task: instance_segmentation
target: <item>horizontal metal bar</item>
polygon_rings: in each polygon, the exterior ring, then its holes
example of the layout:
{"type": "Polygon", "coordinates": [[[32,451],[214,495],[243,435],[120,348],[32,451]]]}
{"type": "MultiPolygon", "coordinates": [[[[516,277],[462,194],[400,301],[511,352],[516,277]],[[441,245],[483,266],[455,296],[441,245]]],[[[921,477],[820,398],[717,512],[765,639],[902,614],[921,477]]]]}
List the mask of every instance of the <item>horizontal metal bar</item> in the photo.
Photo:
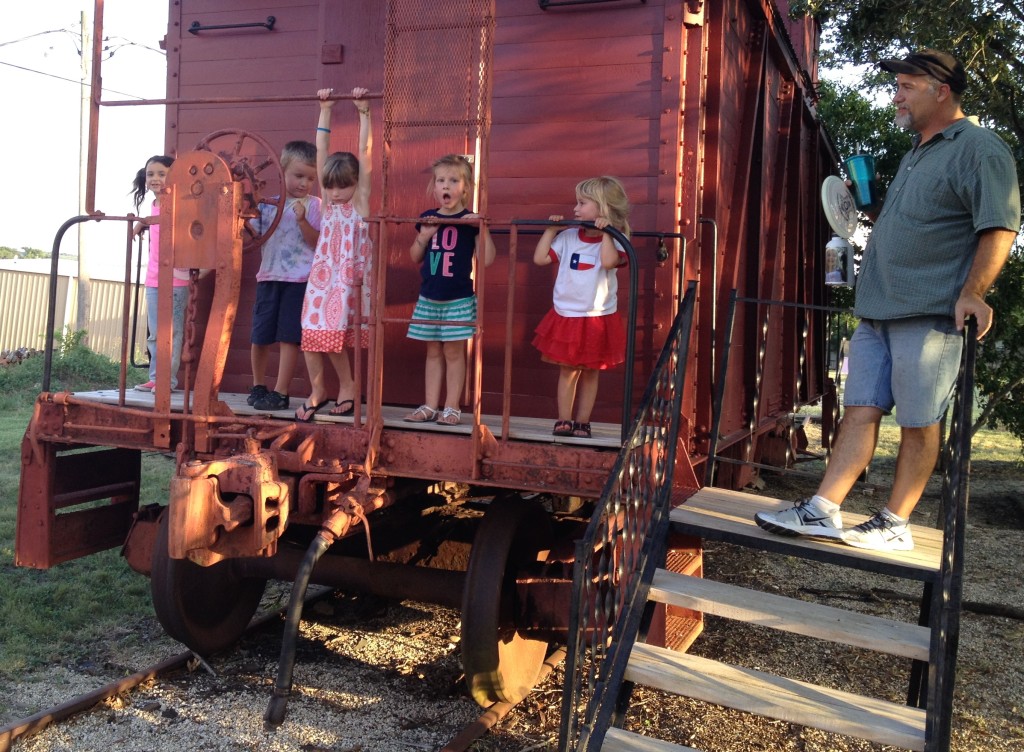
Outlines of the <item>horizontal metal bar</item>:
{"type": "Polygon", "coordinates": [[[276,17],[270,14],[264,22],[256,22],[214,25],[203,25],[198,21],[193,21],[187,31],[194,35],[201,31],[248,28],[264,28],[269,31],[273,31],[276,21],[276,17]]]}
{"type": "MultiPolygon", "coordinates": [[[[169,99],[144,99],[99,101],[100,106],[170,105],[238,104],[253,104],[321,101],[316,95],[304,94],[302,95],[277,95],[242,97],[173,98],[169,99]]],[[[333,101],[354,99],[350,93],[331,95],[328,99],[333,101]]],[[[367,93],[362,99],[383,99],[383,93],[367,93]]]]}

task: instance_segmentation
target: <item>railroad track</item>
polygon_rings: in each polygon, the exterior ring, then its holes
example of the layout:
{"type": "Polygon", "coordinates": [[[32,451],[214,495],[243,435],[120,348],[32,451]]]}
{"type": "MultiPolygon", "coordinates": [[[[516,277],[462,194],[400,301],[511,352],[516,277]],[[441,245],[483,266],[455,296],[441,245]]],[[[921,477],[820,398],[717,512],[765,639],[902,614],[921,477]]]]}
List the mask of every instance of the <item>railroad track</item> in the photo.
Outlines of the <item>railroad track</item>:
{"type": "MultiPolygon", "coordinates": [[[[418,603],[398,603],[368,596],[345,596],[325,589],[310,596],[298,647],[295,683],[285,724],[275,730],[264,727],[263,714],[272,691],[280,642],[280,612],[269,612],[253,623],[235,649],[214,657],[201,666],[189,650],[1,728],[0,752],[50,752],[118,749],[172,750],[197,749],[197,740],[204,739],[203,749],[310,751],[437,750],[461,752],[501,721],[515,706],[501,702],[483,711],[465,692],[459,669],[458,615],[453,609],[418,603]]],[[[518,703],[520,711],[495,736],[496,749],[544,748],[557,734],[558,686],[541,678],[542,691],[518,703]]],[[[556,649],[545,665],[545,677],[561,662],[564,652],[556,649]]]]}

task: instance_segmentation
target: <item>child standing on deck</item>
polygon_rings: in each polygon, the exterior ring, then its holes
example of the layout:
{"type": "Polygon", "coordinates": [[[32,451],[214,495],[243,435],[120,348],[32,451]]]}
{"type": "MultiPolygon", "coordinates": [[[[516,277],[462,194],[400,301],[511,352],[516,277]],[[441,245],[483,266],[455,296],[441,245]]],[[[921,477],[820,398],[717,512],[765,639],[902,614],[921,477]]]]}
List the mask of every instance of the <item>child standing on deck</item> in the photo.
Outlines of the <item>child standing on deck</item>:
{"type": "MultiPolygon", "coordinates": [[[[253,385],[247,402],[258,410],[280,410],[289,407],[289,389],[301,342],[301,317],[303,300],[321,224],[321,200],[309,194],[317,183],[316,146],[308,141],[291,141],[284,146],[280,160],[284,175],[284,186],[287,195],[282,217],[273,235],[263,244],[261,264],[258,274],[251,338],[251,358],[253,385]],[[266,369],[270,346],[279,343],[280,355],[276,382],[273,392],[266,389],[266,369]]],[[[260,204],[260,223],[268,228],[275,218],[277,206],[269,204],[260,204]]]]}
{"type": "MultiPolygon", "coordinates": [[[[149,228],[149,245],[145,283],[145,296],[147,312],[149,367],[148,382],[134,386],[137,391],[154,392],[156,387],[157,322],[159,297],[158,283],[159,275],[159,198],[165,186],[168,170],[175,160],[171,156],[157,155],[150,158],[142,169],[138,171],[133,182],[133,195],[136,212],[140,209],[147,192],[151,191],[154,195],[151,205],[150,216],[136,223],[133,234],[137,235],[149,228]]],[[[184,329],[184,320],[188,297],[189,274],[187,270],[175,269],[173,273],[173,302],[170,380],[172,390],[177,387],[177,374],[179,369],[184,329]]]]}
{"type": "MultiPolygon", "coordinates": [[[[535,250],[534,263],[541,266],[557,262],[558,270],[553,293],[553,307],[537,327],[533,344],[540,350],[543,360],[560,366],[557,394],[558,418],[552,431],[555,436],[591,437],[590,416],[596,400],[599,372],[624,361],[625,332],[617,312],[617,287],[616,268],[625,264],[627,258],[621,246],[599,228],[611,226],[628,236],[628,200],[622,184],[614,177],[598,177],[582,181],[576,187],[575,220],[593,223],[598,230],[580,227],[564,228],[553,225],[545,229],[535,250]],[[574,420],[572,408],[579,397],[574,420]]],[[[562,221],[562,215],[549,217],[554,222],[562,221]]]]}
{"type": "Polygon", "coordinates": [[[439,204],[438,208],[425,211],[420,215],[425,221],[416,225],[418,234],[410,249],[411,260],[421,264],[421,287],[407,337],[427,342],[425,373],[425,403],[404,418],[410,422],[435,422],[446,425],[458,425],[461,421],[460,400],[466,376],[466,351],[464,341],[473,337],[473,328],[418,324],[415,320],[427,320],[472,323],[477,319],[477,301],[472,280],[473,260],[482,243],[484,264],[489,266],[495,255],[495,248],[488,232],[472,225],[451,225],[442,223],[444,219],[475,219],[480,216],[470,212],[466,205],[472,196],[474,182],[473,169],[467,158],[452,153],[433,163],[433,177],[428,190],[439,204]],[[442,379],[446,389],[444,408],[440,410],[442,379]]]}
{"type": "Polygon", "coordinates": [[[370,212],[369,200],[371,185],[371,126],[369,104],[364,98],[369,90],[355,87],[351,93],[359,118],[358,158],[349,152],[328,153],[333,89],[319,89],[320,112],[316,134],[316,164],[323,195],[321,230],[305,292],[301,320],[301,343],[311,383],[311,394],[295,414],[297,420],[309,422],[328,401],[324,377],[324,353],[328,356],[339,378],[339,393],[330,415],[346,416],[354,412],[356,395],[347,347],[368,347],[368,327],[356,328],[356,311],[360,310],[363,322],[368,322],[370,311],[371,247],[368,226],[364,219],[370,212]],[[354,284],[361,279],[361,287],[354,284]]]}

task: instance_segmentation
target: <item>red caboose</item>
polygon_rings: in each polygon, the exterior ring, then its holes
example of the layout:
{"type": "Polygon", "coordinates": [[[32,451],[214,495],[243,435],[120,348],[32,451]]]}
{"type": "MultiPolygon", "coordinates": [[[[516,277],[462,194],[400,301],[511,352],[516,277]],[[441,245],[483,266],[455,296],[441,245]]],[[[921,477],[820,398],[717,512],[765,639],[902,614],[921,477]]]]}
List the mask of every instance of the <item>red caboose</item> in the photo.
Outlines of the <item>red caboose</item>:
{"type": "MultiPolygon", "coordinates": [[[[17,563],[41,568],[124,543],[133,567],[152,574],[156,611],[170,634],[202,652],[230,644],[249,620],[267,577],[323,581],[463,605],[465,671],[477,700],[519,699],[532,685],[548,642],[565,636],[565,604],[582,504],[599,497],[638,417],[661,354],[682,313],[693,316],[682,336],[684,360],[670,365],[685,383],[670,419],[673,430],[642,452],[651,467],[674,457],[674,471],[651,473],[656,485],[673,479],[681,498],[703,478],[716,419],[717,455],[753,450],[778,419],[825,393],[824,320],[807,307],[823,303],[824,220],[817,208],[817,187],[836,162],[814,112],[816,28],[812,21],[790,22],[775,3],[738,0],[717,3],[622,0],[524,0],[297,2],[251,4],[224,0],[174,0],[169,17],[166,151],[177,156],[161,216],[161,265],[216,271],[193,286],[183,392],[139,397],[121,390],[92,395],[42,394],[25,440],[18,526],[17,563]],[[372,345],[354,359],[364,402],[353,417],[295,423],[289,411],[259,415],[244,404],[250,385],[249,338],[258,254],[246,213],[281,190],[274,156],[289,139],[313,139],[316,89],[347,91],[358,84],[373,91],[375,304],[366,323],[372,345]],[[529,339],[551,302],[552,272],[530,262],[540,225],[550,214],[569,214],[578,180],[605,173],[622,179],[632,204],[631,265],[620,271],[619,307],[631,335],[631,360],[602,377],[594,440],[551,437],[557,369],[541,362],[529,339]],[[414,219],[427,205],[431,162],[447,152],[468,155],[476,170],[476,208],[495,239],[499,260],[475,274],[480,306],[461,427],[410,425],[400,417],[423,399],[423,350],[404,336],[416,296],[418,272],[408,255],[414,219]],[[501,490],[484,516],[463,572],[406,571],[401,555],[377,544],[375,562],[335,541],[374,528],[377,509],[398,509],[411,492],[443,481],[501,490]],[[780,313],[750,305],[733,330],[727,392],[747,396],[757,387],[760,397],[713,415],[714,382],[727,340],[725,303],[734,290],[742,297],[798,303],[780,313]],[[176,449],[178,462],[168,509],[138,510],[139,452],[176,449]],[[520,494],[547,494],[557,501],[546,508],[520,494]]],[[[348,108],[336,107],[331,147],[354,148],[356,120],[348,108]]],[[[739,485],[749,477],[728,465],[718,482],[739,485]]],[[[304,397],[308,386],[297,380],[289,393],[304,397]]],[[[94,100],[94,113],[121,103],[94,100]]],[[[698,549],[688,565],[699,572],[698,549]]]]}

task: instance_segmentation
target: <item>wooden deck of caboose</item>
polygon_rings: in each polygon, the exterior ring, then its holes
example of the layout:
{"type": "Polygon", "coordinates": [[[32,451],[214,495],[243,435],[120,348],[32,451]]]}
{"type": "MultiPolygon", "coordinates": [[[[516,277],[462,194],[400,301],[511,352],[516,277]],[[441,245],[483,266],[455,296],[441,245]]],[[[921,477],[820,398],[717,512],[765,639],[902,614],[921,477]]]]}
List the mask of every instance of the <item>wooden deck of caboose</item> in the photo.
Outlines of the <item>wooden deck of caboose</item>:
{"type": "MultiPolygon", "coordinates": [[[[516,416],[510,416],[507,438],[512,440],[619,449],[621,445],[621,424],[593,422],[591,439],[568,436],[560,437],[552,435],[553,419],[516,416]]],[[[408,422],[403,419],[413,408],[409,406],[385,405],[380,409],[384,428],[470,435],[473,427],[471,411],[463,411],[462,424],[451,426],[433,422],[419,423],[408,422]]],[[[292,398],[290,408],[274,411],[260,411],[247,404],[247,393],[220,393],[219,398],[237,415],[295,421],[295,409],[302,405],[302,398],[292,398]]],[[[113,405],[119,403],[119,391],[114,389],[74,393],[76,397],[113,405]]],[[[154,394],[129,389],[125,393],[125,405],[134,408],[151,408],[154,404],[154,394]]],[[[313,423],[355,424],[354,416],[330,416],[328,407],[324,407],[313,419],[313,423]]],[[[502,415],[483,414],[480,421],[497,437],[502,439],[502,415]]],[[[176,391],[171,393],[171,410],[179,413],[183,410],[184,392],[176,391]]],[[[366,420],[365,404],[361,419],[366,420]]]]}
{"type": "Polygon", "coordinates": [[[214,432],[230,442],[219,451],[241,451],[239,425],[258,434],[271,434],[281,468],[315,470],[325,462],[354,466],[372,462],[371,474],[385,477],[454,482],[565,496],[598,498],[618,457],[622,444],[619,424],[592,423],[592,439],[552,436],[553,420],[510,415],[504,432],[502,415],[483,414],[477,429],[471,411],[463,411],[460,426],[405,422],[410,406],[382,405],[376,425],[368,423],[365,403],[357,426],[355,416],[331,416],[325,407],[310,423],[295,421],[294,411],[302,402],[294,398],[290,409],[270,412],[258,411],[247,404],[245,393],[222,393],[217,397],[231,411],[214,410],[211,419],[183,414],[184,392],[172,392],[169,415],[155,409],[155,394],[126,389],[122,400],[118,389],[67,394],[55,404],[43,401],[41,421],[54,430],[41,438],[99,446],[109,445],[144,451],[171,451],[182,440],[184,423],[218,425],[214,432]]]}

